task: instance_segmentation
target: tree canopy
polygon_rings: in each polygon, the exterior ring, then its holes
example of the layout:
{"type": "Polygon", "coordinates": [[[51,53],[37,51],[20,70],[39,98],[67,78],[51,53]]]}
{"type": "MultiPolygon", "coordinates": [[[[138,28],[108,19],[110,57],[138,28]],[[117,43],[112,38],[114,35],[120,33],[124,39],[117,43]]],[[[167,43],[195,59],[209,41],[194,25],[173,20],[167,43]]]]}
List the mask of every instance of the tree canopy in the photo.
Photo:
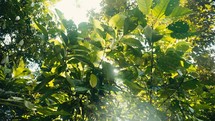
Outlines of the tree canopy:
{"type": "Polygon", "coordinates": [[[33,120],[37,121],[46,120],[111,120],[148,121],[197,120],[212,121],[215,114],[215,67],[214,52],[215,36],[214,14],[215,3],[211,0],[102,0],[101,5],[103,10],[99,13],[89,12],[89,22],[83,22],[77,25],[71,20],[67,20],[59,9],[50,9],[59,0],[0,0],[0,120],[33,120]]]}

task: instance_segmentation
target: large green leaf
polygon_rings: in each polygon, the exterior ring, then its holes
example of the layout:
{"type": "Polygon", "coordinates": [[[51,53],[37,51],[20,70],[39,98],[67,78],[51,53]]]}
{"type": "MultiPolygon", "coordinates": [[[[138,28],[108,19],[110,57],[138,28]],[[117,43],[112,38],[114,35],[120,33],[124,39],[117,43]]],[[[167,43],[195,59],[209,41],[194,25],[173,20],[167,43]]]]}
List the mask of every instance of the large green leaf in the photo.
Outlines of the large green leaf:
{"type": "Polygon", "coordinates": [[[122,28],[124,24],[124,20],[126,19],[126,16],[121,13],[115,15],[109,20],[109,24],[114,27],[117,27],[118,29],[122,28]]]}
{"type": "Polygon", "coordinates": [[[169,25],[168,28],[169,29],[176,33],[184,33],[188,32],[189,28],[189,26],[186,22],[182,21],[179,21],[175,22],[169,25]]]}
{"type": "Polygon", "coordinates": [[[103,24],[101,24],[101,27],[103,27],[104,31],[105,34],[107,32],[110,36],[111,34],[111,37],[115,38],[115,32],[113,28],[107,25],[103,24]]]}
{"type": "Polygon", "coordinates": [[[124,35],[129,33],[133,31],[137,26],[138,24],[138,20],[134,18],[134,20],[133,20],[130,18],[126,18],[124,24],[124,29],[123,33],[124,35]]]}
{"type": "Polygon", "coordinates": [[[182,42],[178,42],[176,45],[176,51],[183,53],[184,53],[190,48],[190,44],[184,41],[180,41],[182,42]]]}
{"type": "Polygon", "coordinates": [[[150,12],[152,4],[152,1],[154,0],[137,0],[138,7],[142,13],[146,15],[150,12]]]}
{"type": "Polygon", "coordinates": [[[189,33],[188,30],[189,32],[189,27],[188,23],[187,23],[183,21],[179,21],[175,22],[169,25],[168,28],[168,29],[172,31],[171,36],[171,37],[179,39],[183,39],[187,37],[192,35],[194,33],[189,33]]]}
{"type": "Polygon", "coordinates": [[[151,27],[147,25],[144,29],[144,34],[147,40],[151,41],[152,39],[152,33],[153,31],[151,27]]]}
{"type": "Polygon", "coordinates": [[[179,2],[181,1],[178,0],[170,0],[166,9],[165,14],[167,16],[171,14],[174,9],[175,8],[179,6],[179,2]]]}
{"type": "Polygon", "coordinates": [[[143,15],[143,13],[137,8],[133,8],[135,9],[130,10],[127,12],[126,13],[127,18],[125,19],[124,26],[124,32],[123,30],[124,35],[129,33],[133,31],[138,25],[142,25],[140,26],[144,27],[146,26],[146,22],[145,15],[143,15]]]}
{"type": "Polygon", "coordinates": [[[130,46],[135,47],[142,48],[143,47],[141,43],[138,39],[130,38],[124,38],[120,41],[123,43],[130,46]]]}
{"type": "Polygon", "coordinates": [[[175,71],[181,66],[180,60],[181,62],[181,57],[177,54],[174,48],[168,48],[165,54],[166,55],[159,55],[157,59],[157,63],[159,68],[164,71],[166,72],[170,72],[175,71]]]}
{"type": "Polygon", "coordinates": [[[163,35],[159,34],[156,30],[153,30],[152,33],[152,42],[156,42],[162,39],[163,35]]]}
{"type": "Polygon", "coordinates": [[[178,17],[186,15],[192,13],[192,9],[191,11],[190,9],[179,6],[178,6],[174,8],[172,12],[169,16],[174,17],[178,17]]]}
{"type": "Polygon", "coordinates": [[[152,42],[156,42],[160,40],[163,36],[164,35],[160,35],[157,31],[152,29],[153,28],[147,25],[144,29],[144,34],[147,40],[151,43],[152,42]]]}
{"type": "Polygon", "coordinates": [[[162,17],[164,14],[168,5],[170,0],[160,0],[160,2],[154,7],[152,11],[153,15],[157,17],[158,18],[162,17]]]}
{"type": "Polygon", "coordinates": [[[137,8],[132,9],[129,13],[129,15],[127,15],[129,18],[135,21],[136,17],[138,20],[138,25],[142,25],[140,26],[145,27],[147,24],[146,15],[145,15],[137,8]]]}

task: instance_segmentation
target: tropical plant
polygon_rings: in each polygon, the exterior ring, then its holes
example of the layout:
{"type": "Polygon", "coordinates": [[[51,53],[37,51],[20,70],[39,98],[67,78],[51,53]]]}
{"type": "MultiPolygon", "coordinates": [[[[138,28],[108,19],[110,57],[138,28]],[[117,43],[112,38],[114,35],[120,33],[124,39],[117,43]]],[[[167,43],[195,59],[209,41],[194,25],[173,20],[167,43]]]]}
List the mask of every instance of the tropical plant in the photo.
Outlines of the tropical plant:
{"type": "MultiPolygon", "coordinates": [[[[1,27],[0,56],[0,114],[1,120],[90,120],[143,120],[155,121],[164,120],[213,120],[214,111],[214,71],[212,67],[215,61],[210,57],[210,53],[201,53],[201,56],[196,55],[196,49],[205,50],[200,44],[207,39],[202,37],[202,26],[197,26],[193,21],[192,16],[196,16],[196,10],[187,5],[186,0],[138,0],[134,1],[130,0],[103,0],[103,8],[101,13],[91,13],[89,22],[85,22],[75,25],[73,21],[65,19],[63,13],[57,9],[53,11],[49,10],[49,5],[57,1],[33,1],[12,0],[10,1],[0,1],[0,7],[4,6],[4,12],[0,14],[1,27]],[[37,70],[31,70],[32,63],[39,66],[37,70]],[[17,9],[18,13],[10,11],[10,8],[17,9]],[[209,63],[204,63],[203,60],[207,59],[209,63]],[[10,24],[17,21],[20,24],[10,24]],[[201,42],[195,42],[197,38],[201,42]]],[[[204,28],[204,34],[212,33],[212,28],[204,28]]],[[[212,9],[210,9],[209,15],[213,16],[212,9]]],[[[214,7],[212,2],[206,6],[214,7]]],[[[208,20],[209,26],[214,26],[208,20]]],[[[201,24],[201,20],[195,20],[201,24]]],[[[205,16],[204,11],[200,11],[205,16]]],[[[213,42],[213,37],[209,39],[213,42]]],[[[193,3],[200,4],[197,2],[193,1],[193,3]]],[[[211,46],[215,43],[210,42],[211,46]]]]}

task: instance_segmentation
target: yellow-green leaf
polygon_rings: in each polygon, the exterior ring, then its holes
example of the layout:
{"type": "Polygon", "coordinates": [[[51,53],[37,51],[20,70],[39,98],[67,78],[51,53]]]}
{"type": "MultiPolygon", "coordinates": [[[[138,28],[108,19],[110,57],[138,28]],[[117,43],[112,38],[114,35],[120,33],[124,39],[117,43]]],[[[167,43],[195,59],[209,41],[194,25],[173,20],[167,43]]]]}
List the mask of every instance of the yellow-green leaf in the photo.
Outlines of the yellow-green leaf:
{"type": "Polygon", "coordinates": [[[124,21],[126,18],[126,16],[121,13],[115,15],[110,19],[109,24],[113,27],[117,27],[119,29],[123,27],[124,25],[124,21]]]}
{"type": "Polygon", "coordinates": [[[27,68],[25,68],[25,64],[23,60],[24,59],[20,59],[19,64],[17,68],[13,68],[13,76],[15,77],[19,77],[29,75],[31,73],[29,69],[27,68]]]}
{"type": "Polygon", "coordinates": [[[160,0],[159,4],[156,5],[152,11],[153,15],[157,18],[161,18],[164,14],[168,5],[168,4],[170,0],[160,0]]]}
{"type": "Polygon", "coordinates": [[[137,0],[138,7],[142,13],[146,15],[147,14],[149,13],[152,5],[152,0],[137,0]]]}
{"type": "Polygon", "coordinates": [[[178,17],[186,15],[192,13],[192,9],[191,11],[190,9],[179,6],[175,8],[174,8],[171,14],[169,15],[172,17],[178,17]]]}
{"type": "Polygon", "coordinates": [[[92,88],[96,87],[97,83],[97,79],[96,75],[92,74],[90,76],[90,84],[92,88]]]}
{"type": "Polygon", "coordinates": [[[25,100],[24,103],[24,104],[28,109],[35,110],[36,109],[34,104],[30,102],[25,100]]]}

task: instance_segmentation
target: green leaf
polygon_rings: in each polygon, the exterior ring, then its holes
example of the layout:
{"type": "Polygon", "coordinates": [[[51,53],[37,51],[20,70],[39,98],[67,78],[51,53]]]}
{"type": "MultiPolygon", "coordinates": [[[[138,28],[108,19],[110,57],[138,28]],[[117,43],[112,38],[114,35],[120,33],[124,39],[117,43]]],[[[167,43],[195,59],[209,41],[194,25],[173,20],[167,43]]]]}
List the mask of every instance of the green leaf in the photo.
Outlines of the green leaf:
{"type": "Polygon", "coordinates": [[[125,35],[131,32],[136,28],[138,24],[138,20],[131,20],[131,18],[126,18],[124,24],[124,29],[123,34],[125,35]]]}
{"type": "Polygon", "coordinates": [[[44,29],[46,28],[41,25],[35,20],[34,21],[37,26],[41,31],[44,35],[46,41],[47,39],[48,41],[48,33],[46,29],[44,29]]]}
{"type": "Polygon", "coordinates": [[[141,91],[143,89],[140,85],[130,81],[126,80],[125,79],[124,84],[125,84],[131,89],[137,91],[141,91]]]}
{"type": "Polygon", "coordinates": [[[198,88],[196,87],[200,84],[198,80],[196,79],[191,79],[193,80],[189,80],[183,83],[182,85],[184,89],[193,89],[198,88]]]}
{"type": "Polygon", "coordinates": [[[45,89],[44,93],[40,99],[40,101],[44,101],[48,98],[51,98],[51,95],[55,94],[60,90],[56,89],[45,89]]]}
{"type": "Polygon", "coordinates": [[[89,81],[92,88],[96,87],[97,83],[97,79],[96,75],[92,74],[90,76],[90,81],[89,81]]]}
{"type": "Polygon", "coordinates": [[[84,37],[82,38],[87,37],[88,37],[88,33],[91,32],[89,31],[93,29],[93,25],[90,25],[92,24],[85,22],[83,22],[78,25],[78,29],[80,32],[79,36],[84,37]]]}
{"type": "Polygon", "coordinates": [[[136,67],[131,67],[133,66],[129,67],[125,69],[120,71],[118,75],[122,78],[126,80],[130,81],[134,80],[138,78],[138,71],[136,67]]]}
{"type": "Polygon", "coordinates": [[[63,40],[67,45],[68,43],[68,39],[66,35],[65,36],[64,32],[61,31],[60,33],[63,40]]]}
{"type": "Polygon", "coordinates": [[[51,75],[48,77],[46,77],[42,75],[39,77],[38,78],[38,82],[41,78],[41,82],[34,88],[34,91],[37,91],[35,92],[39,91],[47,84],[55,77],[55,75],[51,75]]]}
{"type": "Polygon", "coordinates": [[[90,45],[91,44],[96,48],[94,49],[101,50],[103,49],[102,45],[100,41],[90,41],[90,45]]]}
{"type": "Polygon", "coordinates": [[[175,22],[169,25],[168,28],[170,30],[176,33],[184,33],[188,32],[189,28],[189,26],[186,22],[182,21],[179,21],[175,22]]]}
{"type": "Polygon", "coordinates": [[[142,48],[138,48],[133,46],[133,47],[128,45],[127,47],[127,51],[126,54],[130,55],[131,54],[135,56],[136,57],[141,57],[142,55],[142,51],[141,53],[142,48]]]}
{"type": "Polygon", "coordinates": [[[150,11],[152,5],[152,1],[154,0],[137,0],[138,7],[143,14],[147,15],[150,11]]]}
{"type": "Polygon", "coordinates": [[[64,26],[67,30],[68,31],[76,31],[77,29],[76,24],[73,22],[75,21],[63,19],[62,22],[64,26]]]}
{"type": "Polygon", "coordinates": [[[70,85],[71,86],[73,87],[74,85],[74,83],[73,79],[71,79],[69,75],[67,73],[65,74],[66,76],[66,80],[70,85]]]}
{"type": "Polygon", "coordinates": [[[126,19],[126,16],[121,13],[115,15],[109,20],[109,24],[113,27],[117,27],[118,29],[122,28],[124,24],[124,20],[126,19]]]}
{"type": "Polygon", "coordinates": [[[70,30],[67,32],[67,36],[69,40],[69,43],[73,45],[75,45],[79,42],[77,40],[78,34],[76,30],[70,30]]]}
{"type": "Polygon", "coordinates": [[[89,90],[89,88],[77,86],[75,87],[75,91],[80,92],[85,92],[89,90]]]}
{"type": "Polygon", "coordinates": [[[26,76],[30,74],[31,72],[27,67],[26,69],[25,64],[23,59],[21,58],[19,62],[19,64],[17,68],[13,68],[13,76],[16,78],[26,76]]]}
{"type": "Polygon", "coordinates": [[[170,15],[174,9],[175,8],[179,6],[179,2],[181,1],[178,0],[170,0],[170,2],[169,2],[167,7],[165,13],[166,16],[170,15]]]}
{"type": "Polygon", "coordinates": [[[24,103],[24,104],[28,109],[35,110],[36,108],[34,104],[30,102],[25,100],[24,103]]]}
{"type": "Polygon", "coordinates": [[[44,107],[41,107],[37,108],[37,110],[38,112],[43,114],[44,115],[49,116],[56,115],[56,116],[60,115],[64,116],[68,115],[72,115],[71,114],[67,112],[62,110],[60,111],[54,111],[50,109],[52,108],[44,107]]]}
{"type": "Polygon", "coordinates": [[[86,64],[90,67],[94,68],[93,62],[92,64],[90,61],[90,60],[81,55],[73,55],[72,58],[73,56],[75,60],[76,59],[86,64]]]}
{"type": "Polygon", "coordinates": [[[133,20],[134,18],[134,21],[137,17],[138,23],[138,24],[142,26],[143,27],[145,27],[147,24],[146,16],[137,8],[135,8],[131,10],[128,16],[128,18],[132,19],[133,20]],[[132,16],[129,16],[130,15],[132,16]]]}
{"type": "Polygon", "coordinates": [[[113,67],[110,63],[106,62],[102,62],[102,67],[103,73],[104,73],[106,78],[107,78],[108,81],[113,81],[114,79],[114,71],[113,73],[114,68],[113,67]]]}
{"type": "Polygon", "coordinates": [[[103,24],[100,25],[103,27],[105,33],[106,32],[114,38],[115,38],[115,32],[113,28],[107,25],[103,24]]]}
{"type": "Polygon", "coordinates": [[[142,48],[142,44],[141,43],[138,39],[130,38],[124,38],[120,41],[123,43],[132,47],[135,47],[142,48]]]}
{"type": "Polygon", "coordinates": [[[163,36],[164,35],[160,35],[157,31],[152,29],[151,27],[147,25],[144,29],[144,34],[147,40],[151,42],[156,42],[160,40],[163,36]]]}
{"type": "Polygon", "coordinates": [[[158,18],[162,17],[164,14],[168,5],[170,0],[160,0],[160,2],[154,7],[152,11],[153,15],[157,17],[158,18]]]}
{"type": "Polygon", "coordinates": [[[159,55],[157,59],[157,63],[159,68],[166,72],[176,71],[178,67],[182,66],[181,65],[181,61],[180,63],[181,59],[181,57],[177,54],[174,48],[168,48],[165,55],[159,55]]]}
{"type": "Polygon", "coordinates": [[[182,42],[178,42],[176,45],[176,51],[182,52],[183,53],[187,51],[189,49],[190,45],[190,44],[184,41],[180,41],[182,42]]]}
{"type": "Polygon", "coordinates": [[[64,19],[64,15],[63,14],[60,10],[56,9],[55,10],[57,14],[61,21],[62,20],[64,19]]]}
{"type": "Polygon", "coordinates": [[[101,26],[101,22],[98,20],[94,19],[93,22],[94,28],[97,29],[101,29],[99,30],[104,31],[103,27],[101,26]]]}
{"type": "Polygon", "coordinates": [[[174,8],[172,12],[169,16],[174,17],[178,17],[186,15],[192,13],[192,9],[191,11],[190,9],[179,6],[175,8],[174,8]]]}
{"type": "Polygon", "coordinates": [[[151,27],[147,25],[144,29],[144,34],[147,40],[151,41],[152,39],[152,33],[153,31],[151,27]]]}
{"type": "Polygon", "coordinates": [[[156,42],[160,40],[161,38],[162,40],[163,35],[160,35],[157,31],[153,30],[152,33],[152,42],[156,42]]]}
{"type": "Polygon", "coordinates": [[[183,39],[187,37],[192,35],[193,34],[188,32],[189,30],[189,26],[186,22],[182,21],[178,21],[176,22],[175,22],[169,25],[168,28],[168,29],[172,31],[171,35],[170,33],[171,37],[179,39],[183,39]]]}

